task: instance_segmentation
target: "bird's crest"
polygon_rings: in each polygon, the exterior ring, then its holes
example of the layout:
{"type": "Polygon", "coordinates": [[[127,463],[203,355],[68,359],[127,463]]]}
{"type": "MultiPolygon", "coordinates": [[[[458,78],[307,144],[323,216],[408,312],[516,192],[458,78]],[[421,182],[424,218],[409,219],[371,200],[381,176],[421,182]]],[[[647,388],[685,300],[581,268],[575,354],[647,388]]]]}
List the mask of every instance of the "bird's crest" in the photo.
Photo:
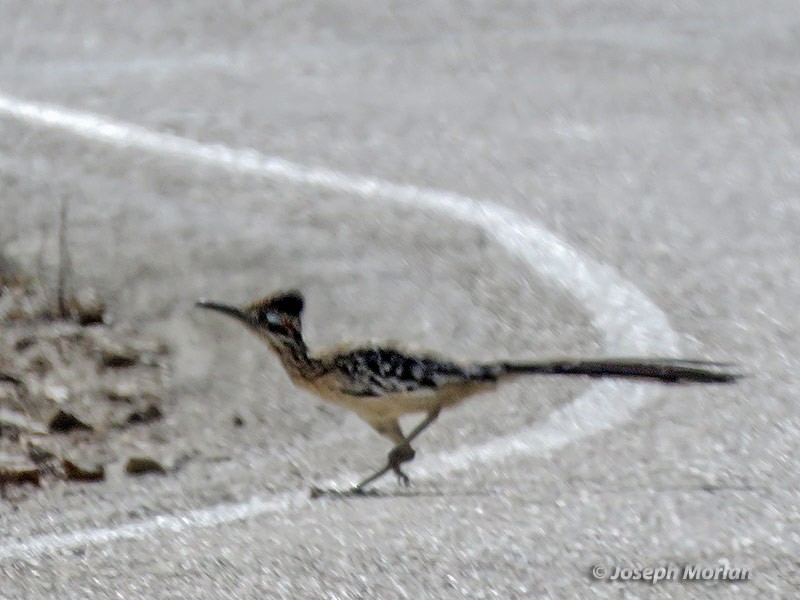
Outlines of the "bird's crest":
{"type": "Polygon", "coordinates": [[[304,299],[301,293],[297,290],[290,290],[270,295],[253,302],[247,307],[249,311],[270,310],[286,314],[293,317],[299,317],[304,309],[304,299]]]}

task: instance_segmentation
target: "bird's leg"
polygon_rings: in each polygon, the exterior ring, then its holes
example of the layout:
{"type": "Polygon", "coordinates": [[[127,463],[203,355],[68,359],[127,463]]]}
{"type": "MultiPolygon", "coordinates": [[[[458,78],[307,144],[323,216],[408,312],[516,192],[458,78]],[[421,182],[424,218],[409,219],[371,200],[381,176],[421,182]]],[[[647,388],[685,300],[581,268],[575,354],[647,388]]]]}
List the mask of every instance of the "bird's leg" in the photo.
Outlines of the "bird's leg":
{"type": "Polygon", "coordinates": [[[411,447],[410,443],[430,425],[438,418],[440,410],[438,407],[427,414],[425,419],[404,438],[397,443],[388,454],[388,460],[386,466],[364,479],[351,489],[351,493],[362,493],[364,488],[378,479],[390,471],[394,471],[402,484],[407,486],[410,482],[408,476],[401,470],[400,465],[404,462],[412,461],[416,453],[411,447]]]}

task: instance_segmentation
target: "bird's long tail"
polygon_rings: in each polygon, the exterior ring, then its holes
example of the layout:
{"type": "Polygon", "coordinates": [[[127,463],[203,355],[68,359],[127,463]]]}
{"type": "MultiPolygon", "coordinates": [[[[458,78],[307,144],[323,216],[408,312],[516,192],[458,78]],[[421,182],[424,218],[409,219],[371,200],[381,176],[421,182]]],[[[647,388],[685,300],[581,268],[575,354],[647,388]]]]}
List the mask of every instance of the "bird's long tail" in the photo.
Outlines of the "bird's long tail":
{"type": "Polygon", "coordinates": [[[689,360],[669,358],[643,358],[570,359],[566,358],[531,362],[504,362],[492,364],[498,377],[525,375],[556,375],[655,380],[670,383],[731,383],[741,378],[743,374],[732,371],[734,364],[697,360],[689,360]]]}

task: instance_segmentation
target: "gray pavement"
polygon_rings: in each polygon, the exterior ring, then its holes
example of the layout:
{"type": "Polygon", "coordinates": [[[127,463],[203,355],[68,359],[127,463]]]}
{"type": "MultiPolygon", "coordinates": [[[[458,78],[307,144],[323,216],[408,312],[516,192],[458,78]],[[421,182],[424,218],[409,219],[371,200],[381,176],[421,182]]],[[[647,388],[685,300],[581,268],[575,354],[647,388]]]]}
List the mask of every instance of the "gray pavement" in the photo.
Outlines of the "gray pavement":
{"type": "Polygon", "coordinates": [[[0,111],[0,237],[8,252],[33,268],[52,266],[52,224],[59,196],[72,198],[75,276],[103,291],[117,317],[169,338],[175,349],[174,396],[157,434],[167,452],[194,456],[178,474],[134,480],[113,472],[102,486],[51,485],[18,505],[0,504],[0,596],[10,598],[382,597],[569,598],[793,597],[800,585],[798,508],[800,421],[796,401],[800,348],[796,313],[800,300],[800,121],[796,107],[800,83],[800,14],[792,2],[694,2],[430,3],[423,11],[382,3],[100,3],[81,0],[64,4],[0,2],[0,96],[62,107],[210,144],[216,143],[356,176],[444,190],[492,203],[539,224],[575,249],[581,264],[606,264],[666,316],[684,354],[736,360],[754,375],[738,386],[721,388],[618,386],[601,417],[632,406],[613,426],[543,452],[525,450],[474,460],[464,469],[435,466],[537,425],[590,392],[587,382],[529,381],[474,400],[447,414],[418,444],[421,459],[408,492],[384,481],[379,499],[306,501],[309,484],[347,481],[379,463],[387,445],[359,421],[294,389],[266,350],[231,324],[190,310],[197,296],[240,301],[286,286],[301,286],[308,298],[307,333],[314,348],[348,339],[391,339],[469,358],[638,351],[610,338],[582,290],[555,284],[489,234],[493,226],[357,197],[346,191],[242,173],[142,147],[109,145],[97,129],[78,134],[0,111]],[[589,578],[591,565],[721,564],[750,569],[747,582],[602,582],[589,578]],[[232,427],[233,414],[243,415],[245,427],[232,427]]]}

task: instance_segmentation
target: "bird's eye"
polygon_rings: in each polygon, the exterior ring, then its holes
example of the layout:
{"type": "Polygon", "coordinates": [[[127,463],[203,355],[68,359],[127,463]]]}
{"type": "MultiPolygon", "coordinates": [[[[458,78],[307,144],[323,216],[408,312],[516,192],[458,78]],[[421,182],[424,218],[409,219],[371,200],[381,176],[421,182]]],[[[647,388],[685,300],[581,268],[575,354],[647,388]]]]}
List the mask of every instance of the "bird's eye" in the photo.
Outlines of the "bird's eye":
{"type": "Polygon", "coordinates": [[[282,320],[280,316],[276,313],[271,311],[268,311],[265,316],[268,324],[274,326],[282,326],[282,320]]]}

